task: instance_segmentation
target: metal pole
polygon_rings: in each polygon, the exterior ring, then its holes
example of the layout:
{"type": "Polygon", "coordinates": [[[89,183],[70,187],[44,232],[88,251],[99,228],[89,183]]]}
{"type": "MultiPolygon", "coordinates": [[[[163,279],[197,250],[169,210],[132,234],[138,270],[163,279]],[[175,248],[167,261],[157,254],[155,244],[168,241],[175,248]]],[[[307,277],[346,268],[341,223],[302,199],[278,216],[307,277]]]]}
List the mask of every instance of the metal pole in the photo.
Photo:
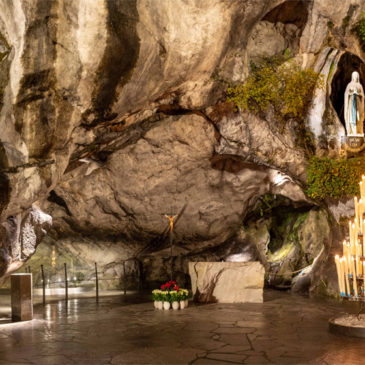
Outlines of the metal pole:
{"type": "Polygon", "coordinates": [[[65,280],[65,300],[68,301],[68,286],[67,271],[67,266],[65,262],[64,264],[65,280]]]}
{"type": "Polygon", "coordinates": [[[46,287],[45,278],[43,264],[41,266],[42,285],[43,293],[42,292],[43,296],[43,305],[45,305],[45,291],[46,287]]]}
{"type": "Polygon", "coordinates": [[[123,273],[124,289],[124,295],[126,295],[126,272],[125,265],[125,261],[123,261],[123,273]]]}
{"type": "Polygon", "coordinates": [[[173,232],[171,228],[170,233],[170,265],[171,271],[170,278],[171,282],[173,279],[173,256],[172,258],[173,252],[173,232]]]}
{"type": "Polygon", "coordinates": [[[139,260],[135,260],[136,264],[137,262],[138,270],[138,291],[141,292],[142,290],[142,264],[139,260]]]}
{"type": "Polygon", "coordinates": [[[97,264],[95,261],[95,270],[96,286],[96,301],[98,301],[99,297],[99,290],[98,277],[97,264]]]}

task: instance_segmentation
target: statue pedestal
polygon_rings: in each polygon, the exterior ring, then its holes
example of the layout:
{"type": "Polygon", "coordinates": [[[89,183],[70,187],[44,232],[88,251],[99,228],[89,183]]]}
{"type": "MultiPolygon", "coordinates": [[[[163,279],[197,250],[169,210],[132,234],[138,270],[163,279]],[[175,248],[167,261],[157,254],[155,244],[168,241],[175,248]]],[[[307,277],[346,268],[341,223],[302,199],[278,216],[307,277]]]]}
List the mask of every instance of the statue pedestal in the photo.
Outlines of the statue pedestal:
{"type": "Polygon", "coordinates": [[[353,153],[357,153],[362,152],[365,148],[365,143],[364,136],[345,136],[347,137],[342,137],[341,141],[342,147],[343,150],[353,153]]]}
{"type": "Polygon", "coordinates": [[[21,273],[11,275],[11,297],[12,317],[12,321],[21,321],[32,320],[33,316],[32,288],[32,274],[21,273]]]}
{"type": "Polygon", "coordinates": [[[263,295],[264,277],[265,271],[260,262],[189,262],[189,273],[191,278],[192,288],[194,300],[203,303],[209,303],[213,302],[224,303],[244,303],[246,302],[259,303],[263,302],[263,295]]]}

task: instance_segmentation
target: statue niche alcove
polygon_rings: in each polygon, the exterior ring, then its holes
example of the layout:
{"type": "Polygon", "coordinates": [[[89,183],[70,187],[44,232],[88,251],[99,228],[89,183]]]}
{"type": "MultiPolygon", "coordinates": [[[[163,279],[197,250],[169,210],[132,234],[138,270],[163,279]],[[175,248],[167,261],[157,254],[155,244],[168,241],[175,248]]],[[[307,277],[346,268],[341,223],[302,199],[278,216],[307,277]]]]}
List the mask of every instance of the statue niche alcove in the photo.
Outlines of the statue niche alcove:
{"type": "Polygon", "coordinates": [[[341,57],[338,63],[336,72],[332,80],[331,87],[331,92],[330,99],[335,110],[341,122],[346,129],[344,114],[344,97],[347,85],[350,83],[352,74],[355,70],[359,73],[360,77],[360,83],[365,87],[365,64],[360,58],[353,54],[346,52],[341,57]]]}

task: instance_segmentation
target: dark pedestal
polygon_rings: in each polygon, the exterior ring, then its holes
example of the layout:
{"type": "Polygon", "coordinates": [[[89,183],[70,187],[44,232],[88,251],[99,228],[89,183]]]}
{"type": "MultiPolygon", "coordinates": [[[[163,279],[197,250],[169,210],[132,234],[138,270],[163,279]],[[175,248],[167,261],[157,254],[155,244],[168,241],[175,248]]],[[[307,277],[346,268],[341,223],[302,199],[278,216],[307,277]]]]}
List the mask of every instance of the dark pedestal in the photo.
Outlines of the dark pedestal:
{"type": "Polygon", "coordinates": [[[32,274],[28,273],[23,273],[19,274],[15,274],[11,275],[11,297],[12,317],[12,321],[21,321],[32,320],[33,316],[32,288],[32,274]]]}

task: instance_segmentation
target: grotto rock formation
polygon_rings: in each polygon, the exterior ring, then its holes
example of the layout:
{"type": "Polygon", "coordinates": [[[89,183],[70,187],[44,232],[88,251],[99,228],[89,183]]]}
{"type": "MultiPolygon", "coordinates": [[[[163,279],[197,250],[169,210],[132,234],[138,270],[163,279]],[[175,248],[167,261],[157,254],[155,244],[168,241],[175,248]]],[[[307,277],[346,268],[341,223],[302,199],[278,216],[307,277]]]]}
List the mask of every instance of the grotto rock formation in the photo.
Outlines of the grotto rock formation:
{"type": "MultiPolygon", "coordinates": [[[[339,58],[328,64],[328,54],[354,53],[362,60],[364,55],[358,40],[350,30],[359,19],[362,1],[345,0],[335,4],[321,1],[251,0],[191,0],[180,2],[146,0],[44,1],[5,0],[1,3],[0,22],[0,179],[0,217],[2,224],[0,275],[12,272],[32,253],[39,238],[27,252],[6,259],[10,248],[17,245],[11,238],[11,230],[6,228],[13,217],[30,215],[35,202],[53,218],[54,224],[47,241],[79,258],[92,247],[86,262],[96,261],[103,249],[111,254],[100,258],[104,268],[120,274],[121,261],[130,258],[138,260],[147,279],[152,282],[163,279],[167,270],[164,266],[168,256],[166,235],[167,221],[163,214],[181,213],[176,229],[176,269],[186,275],[188,259],[227,258],[229,252],[239,253],[232,242],[242,229],[242,224],[264,194],[280,195],[313,208],[318,203],[309,201],[304,192],[308,154],[299,141],[296,121],[288,120],[284,127],[279,127],[274,114],[258,115],[235,110],[224,101],[225,81],[234,82],[242,81],[248,76],[250,61],[288,50],[295,61],[305,67],[316,67],[326,73],[326,82],[332,80],[339,58]],[[263,46],[270,41],[270,49],[263,46]]],[[[315,154],[339,153],[335,141],[342,126],[326,87],[318,100],[323,118],[312,118],[309,127],[316,131],[315,154]]],[[[338,242],[329,237],[321,260],[327,260],[329,250],[338,242]]],[[[20,235],[25,234],[24,225],[16,223],[20,235]]]]}
{"type": "Polygon", "coordinates": [[[52,223],[52,218],[48,215],[44,213],[38,208],[36,206],[32,206],[30,210],[25,214],[20,213],[15,216],[10,216],[2,225],[0,229],[1,244],[0,251],[1,252],[0,257],[1,270],[0,274],[2,278],[19,268],[22,264],[34,254],[37,246],[46,234],[52,223]]]}

